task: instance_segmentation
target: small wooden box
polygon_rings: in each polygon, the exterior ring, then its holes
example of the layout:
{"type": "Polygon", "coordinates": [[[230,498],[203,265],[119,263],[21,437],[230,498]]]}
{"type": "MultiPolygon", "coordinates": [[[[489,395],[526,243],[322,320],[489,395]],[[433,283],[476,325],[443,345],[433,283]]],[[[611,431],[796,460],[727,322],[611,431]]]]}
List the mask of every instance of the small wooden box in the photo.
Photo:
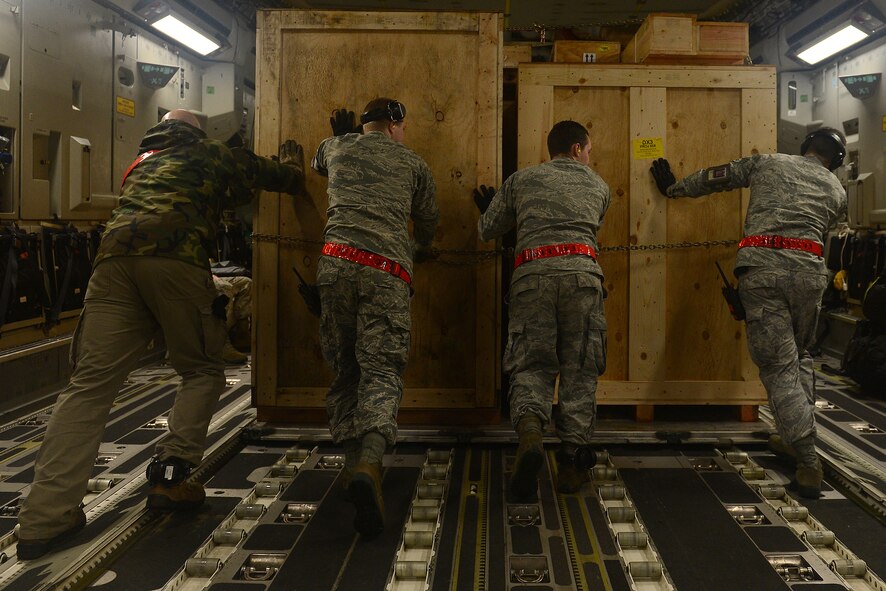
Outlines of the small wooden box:
{"type": "Polygon", "coordinates": [[[554,42],[553,62],[568,63],[620,63],[621,44],[619,42],[563,40],[554,42]]]}
{"type": "Polygon", "coordinates": [[[696,26],[698,55],[699,59],[716,59],[738,64],[742,63],[749,53],[749,38],[748,23],[724,22],[697,22],[696,26]]]}
{"type": "Polygon", "coordinates": [[[505,43],[503,46],[503,68],[517,68],[520,63],[532,63],[532,43],[505,43]]]}
{"type": "Polygon", "coordinates": [[[658,58],[685,55],[691,56],[697,54],[697,37],[695,29],[695,17],[691,15],[667,14],[650,14],[640,27],[632,40],[628,43],[621,57],[623,63],[650,63],[658,58]]]}

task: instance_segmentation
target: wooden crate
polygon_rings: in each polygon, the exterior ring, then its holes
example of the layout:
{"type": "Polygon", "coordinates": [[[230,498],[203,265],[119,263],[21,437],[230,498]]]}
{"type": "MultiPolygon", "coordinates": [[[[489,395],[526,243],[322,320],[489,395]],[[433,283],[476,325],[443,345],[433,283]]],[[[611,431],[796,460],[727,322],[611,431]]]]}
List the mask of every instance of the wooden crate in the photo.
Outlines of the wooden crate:
{"type": "MultiPolygon", "coordinates": [[[[435,244],[438,248],[477,251],[493,249],[495,245],[479,242],[476,228],[478,215],[470,196],[477,184],[500,185],[502,76],[502,14],[492,13],[365,12],[300,10],[270,10],[258,12],[257,51],[257,152],[272,155],[283,138],[294,138],[303,144],[308,162],[321,140],[330,135],[329,117],[333,109],[346,106],[358,112],[375,96],[391,96],[403,102],[408,110],[406,144],[427,161],[434,175],[441,215],[435,244]]],[[[254,399],[260,420],[279,422],[325,422],[325,395],[332,376],[321,355],[317,319],[309,315],[298,294],[293,265],[311,282],[315,273],[326,215],[326,179],[309,171],[306,196],[262,195],[256,215],[255,232],[288,237],[288,242],[257,241],[254,252],[254,399]]],[[[500,372],[498,260],[493,257],[479,263],[458,266],[432,262],[416,266],[414,276],[412,343],[400,413],[400,423],[482,423],[498,420],[497,385],[500,372]]]]}
{"type": "Polygon", "coordinates": [[[748,24],[731,22],[696,22],[695,17],[691,15],[652,14],[643,23],[621,56],[623,63],[661,64],[714,65],[742,65],[749,52],[748,24]]]}
{"type": "MultiPolygon", "coordinates": [[[[660,195],[648,170],[657,145],[671,162],[678,177],[734,158],[776,150],[775,71],[770,67],[740,67],[526,64],[519,67],[519,167],[523,168],[547,160],[545,137],[555,121],[573,119],[588,127],[592,140],[591,165],[612,187],[612,202],[599,236],[600,247],[740,239],[749,196],[748,190],[721,193],[700,199],[670,200],[660,195]],[[641,151],[651,144],[651,154],[641,151]]],[[[608,364],[597,393],[601,404],[713,404],[750,405],[766,403],[766,395],[747,351],[744,325],[733,321],[720,292],[720,280],[713,261],[731,269],[737,248],[733,246],[601,253],[600,259],[609,296],[605,303],[608,327],[608,364]]]]}
{"type": "Polygon", "coordinates": [[[695,17],[691,15],[671,14],[650,14],[641,25],[634,37],[627,45],[621,57],[622,63],[650,63],[656,59],[669,58],[676,56],[694,56],[697,52],[697,35],[695,31],[695,17]]]}
{"type": "Polygon", "coordinates": [[[722,22],[696,22],[698,60],[717,61],[725,65],[730,64],[741,65],[749,53],[749,32],[748,23],[722,22]]]}
{"type": "Polygon", "coordinates": [[[621,46],[620,42],[598,41],[563,40],[554,42],[553,62],[564,63],[620,63],[621,46]]]}
{"type": "Polygon", "coordinates": [[[532,43],[523,43],[505,43],[503,46],[503,53],[502,68],[517,68],[520,63],[532,63],[532,43]]]}

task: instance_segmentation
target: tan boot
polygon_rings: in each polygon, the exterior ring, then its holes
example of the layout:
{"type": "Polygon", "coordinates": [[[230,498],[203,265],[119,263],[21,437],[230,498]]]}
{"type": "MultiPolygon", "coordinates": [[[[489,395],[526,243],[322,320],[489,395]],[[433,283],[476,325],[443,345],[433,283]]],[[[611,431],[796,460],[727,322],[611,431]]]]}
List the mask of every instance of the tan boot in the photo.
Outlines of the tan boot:
{"type": "Polygon", "coordinates": [[[774,434],[769,436],[768,445],[769,449],[781,458],[795,463],[797,458],[797,452],[791,445],[786,443],[782,440],[781,436],[777,434],[774,434]]]}
{"type": "Polygon", "coordinates": [[[800,496],[811,499],[818,499],[821,495],[821,490],[823,478],[823,471],[819,460],[814,466],[798,465],[795,475],[795,479],[797,487],[797,491],[800,496]]]}
{"type": "Polygon", "coordinates": [[[566,494],[576,494],[586,482],[590,482],[589,468],[596,464],[596,454],[587,446],[577,447],[573,445],[562,445],[556,456],[558,465],[557,478],[557,491],[566,494]]]}
{"type": "Polygon", "coordinates": [[[509,491],[513,500],[520,501],[532,501],[537,500],[538,484],[538,474],[544,462],[544,451],[542,439],[541,423],[537,416],[527,413],[518,421],[517,430],[519,438],[517,453],[509,483],[509,491]]]}
{"type": "Polygon", "coordinates": [[[815,439],[815,435],[809,435],[793,442],[793,447],[796,451],[797,467],[795,478],[798,493],[805,498],[816,499],[820,498],[823,475],[822,466],[817,454],[815,439]]]}
{"type": "Polygon", "coordinates": [[[189,510],[199,508],[205,500],[205,490],[201,484],[193,481],[184,481],[171,485],[159,483],[149,488],[146,505],[148,509],[160,511],[170,511],[189,510]]]}
{"type": "Polygon", "coordinates": [[[354,529],[364,537],[370,539],[379,535],[384,530],[384,507],[381,492],[381,465],[360,461],[354,469],[348,488],[348,494],[356,509],[356,515],[354,521],[354,529]]]}

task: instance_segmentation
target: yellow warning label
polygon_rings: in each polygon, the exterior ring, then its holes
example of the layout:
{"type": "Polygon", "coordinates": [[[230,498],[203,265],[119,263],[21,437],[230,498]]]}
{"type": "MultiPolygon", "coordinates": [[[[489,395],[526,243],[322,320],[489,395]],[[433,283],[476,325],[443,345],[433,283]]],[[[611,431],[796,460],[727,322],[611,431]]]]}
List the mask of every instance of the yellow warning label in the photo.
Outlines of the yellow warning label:
{"type": "Polygon", "coordinates": [[[135,117],[135,101],[118,96],[116,98],[116,111],[121,114],[126,115],[130,117],[135,117]]]}
{"type": "Polygon", "coordinates": [[[639,138],[633,140],[633,155],[634,159],[649,159],[660,158],[664,156],[663,145],[663,139],[659,137],[655,138],[639,138]]]}
{"type": "Polygon", "coordinates": [[[882,118],[882,131],[886,132],[886,116],[885,114],[882,118]]]}

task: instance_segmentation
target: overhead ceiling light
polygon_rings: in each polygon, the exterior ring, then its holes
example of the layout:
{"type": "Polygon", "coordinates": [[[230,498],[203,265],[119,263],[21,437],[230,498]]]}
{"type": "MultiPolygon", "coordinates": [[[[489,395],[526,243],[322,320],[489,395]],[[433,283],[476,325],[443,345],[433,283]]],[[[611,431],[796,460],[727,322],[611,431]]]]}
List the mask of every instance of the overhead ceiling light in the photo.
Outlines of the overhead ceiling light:
{"type": "Polygon", "coordinates": [[[853,25],[847,25],[814,44],[808,48],[797,54],[797,57],[809,64],[814,65],[831,56],[855,44],[868,37],[868,33],[853,25]]]}
{"type": "Polygon", "coordinates": [[[201,55],[207,55],[219,49],[221,45],[195,29],[170,13],[156,21],[151,23],[152,27],[186,46],[201,55]]]}

